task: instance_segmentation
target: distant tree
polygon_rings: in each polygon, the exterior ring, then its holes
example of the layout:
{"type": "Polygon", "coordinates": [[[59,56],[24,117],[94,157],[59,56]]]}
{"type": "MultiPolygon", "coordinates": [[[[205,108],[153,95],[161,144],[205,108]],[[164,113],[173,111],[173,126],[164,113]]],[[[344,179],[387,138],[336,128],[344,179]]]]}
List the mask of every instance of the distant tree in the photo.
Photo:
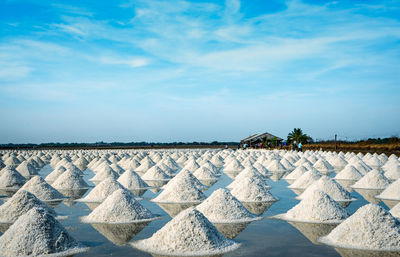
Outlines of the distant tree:
{"type": "Polygon", "coordinates": [[[293,131],[288,134],[287,139],[288,143],[291,143],[295,141],[298,143],[301,142],[302,144],[312,142],[312,138],[310,137],[306,134],[304,134],[301,128],[294,128],[293,131]]]}

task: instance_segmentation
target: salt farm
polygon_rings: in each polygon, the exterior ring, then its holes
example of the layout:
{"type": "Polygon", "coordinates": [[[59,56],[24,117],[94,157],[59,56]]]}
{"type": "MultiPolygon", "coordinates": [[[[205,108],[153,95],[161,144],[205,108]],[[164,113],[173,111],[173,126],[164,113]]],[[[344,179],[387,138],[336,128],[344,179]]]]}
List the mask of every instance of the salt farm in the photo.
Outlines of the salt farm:
{"type": "Polygon", "coordinates": [[[371,256],[400,256],[400,158],[394,155],[312,151],[202,149],[115,150],[5,150],[1,152],[0,191],[0,256],[223,256],[371,256]]]}

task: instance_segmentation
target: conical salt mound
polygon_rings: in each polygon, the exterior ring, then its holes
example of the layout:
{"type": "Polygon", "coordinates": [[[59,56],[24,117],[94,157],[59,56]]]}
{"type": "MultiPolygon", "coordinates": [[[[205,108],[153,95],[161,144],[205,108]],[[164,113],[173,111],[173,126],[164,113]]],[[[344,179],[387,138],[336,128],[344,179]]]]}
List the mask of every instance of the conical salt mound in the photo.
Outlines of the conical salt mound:
{"type": "Polygon", "coordinates": [[[307,198],[307,195],[312,194],[313,191],[320,190],[324,192],[330,196],[333,200],[340,202],[352,201],[353,200],[349,192],[345,189],[338,183],[336,181],[329,177],[324,175],[319,180],[315,182],[306,189],[301,195],[296,198],[298,199],[302,199],[307,198]]]}
{"type": "Polygon", "coordinates": [[[193,174],[198,180],[218,180],[219,176],[216,175],[213,171],[208,168],[204,166],[201,166],[201,167],[194,171],[193,174]]]}
{"type": "Polygon", "coordinates": [[[175,181],[182,180],[189,180],[189,182],[186,182],[192,184],[200,190],[206,190],[208,187],[203,184],[189,171],[183,169],[171,180],[163,187],[164,190],[168,188],[170,186],[177,182],[175,181]]]}
{"type": "Polygon", "coordinates": [[[66,170],[64,173],[59,176],[57,180],[55,180],[52,184],[52,186],[58,190],[87,189],[89,188],[89,186],[78,173],[70,171],[71,170],[66,170]]]}
{"type": "Polygon", "coordinates": [[[327,194],[320,190],[316,190],[311,193],[306,195],[304,199],[299,203],[287,212],[287,213],[275,216],[277,218],[289,221],[301,222],[318,223],[339,223],[346,219],[349,215],[347,211],[342,207],[327,194]]]}
{"type": "Polygon", "coordinates": [[[150,180],[161,181],[169,180],[172,178],[164,172],[157,164],[146,171],[144,175],[142,177],[143,180],[147,180],[152,181],[150,180]]]}
{"type": "Polygon", "coordinates": [[[399,219],[400,219],[400,203],[397,203],[390,211],[391,214],[395,217],[399,219]]]}
{"type": "Polygon", "coordinates": [[[158,217],[154,215],[148,210],[144,207],[137,201],[132,193],[125,189],[118,189],[109,196],[97,207],[87,216],[82,218],[82,221],[86,223],[109,223],[116,224],[127,223],[144,222],[153,220],[158,217]]]}
{"type": "Polygon", "coordinates": [[[395,164],[388,167],[384,173],[385,176],[391,180],[396,180],[400,178],[400,166],[399,164],[395,164]]]}
{"type": "Polygon", "coordinates": [[[86,202],[90,203],[91,202],[97,203],[102,202],[111,194],[115,191],[119,189],[124,189],[124,187],[114,179],[112,178],[107,178],[100,183],[96,186],[83,198],[76,200],[77,201],[86,202]]]}
{"type": "Polygon", "coordinates": [[[49,207],[43,202],[41,201],[31,193],[24,190],[20,190],[16,193],[8,200],[2,205],[0,207],[0,223],[14,223],[19,217],[27,212],[33,208],[41,208],[46,210],[54,216],[58,216],[57,215],[54,210],[49,207]]]}
{"type": "Polygon", "coordinates": [[[198,203],[202,201],[206,198],[202,191],[194,185],[192,180],[186,179],[178,179],[180,180],[170,181],[167,186],[157,197],[152,200],[153,202],[162,203],[198,203]]]}
{"type": "Polygon", "coordinates": [[[347,164],[335,177],[335,179],[340,180],[355,180],[357,181],[363,177],[363,174],[356,169],[352,164],[347,164]]]}
{"type": "Polygon", "coordinates": [[[231,194],[230,194],[228,190],[222,188],[215,191],[204,201],[195,208],[208,218],[207,219],[213,223],[234,223],[249,222],[263,218],[259,217],[249,212],[240,201],[231,194]]]}
{"type": "Polygon", "coordinates": [[[390,184],[390,180],[385,177],[382,172],[381,172],[377,170],[373,169],[353,185],[351,186],[352,188],[361,189],[384,189],[390,184]]]}
{"type": "Polygon", "coordinates": [[[244,168],[244,166],[237,160],[235,159],[230,162],[230,163],[224,165],[223,172],[227,173],[234,172],[242,171],[244,168]]]}
{"type": "Polygon", "coordinates": [[[387,187],[380,195],[376,196],[376,198],[388,200],[393,200],[400,201],[400,179],[398,179],[387,187]]]}
{"type": "Polygon", "coordinates": [[[202,213],[192,207],[183,211],[170,221],[163,227],[155,233],[148,239],[132,242],[131,245],[141,250],[156,254],[163,255],[206,256],[222,254],[236,249],[241,245],[228,239],[219,232],[202,213]]]}
{"type": "Polygon", "coordinates": [[[106,179],[107,178],[118,179],[119,175],[118,173],[114,171],[111,167],[107,166],[104,167],[104,168],[97,172],[95,176],[88,180],[93,181],[102,181],[106,179]]]}
{"type": "Polygon", "coordinates": [[[62,166],[57,166],[57,168],[56,168],[50,173],[46,176],[45,181],[48,181],[46,182],[50,183],[56,180],[60,175],[66,171],[66,168],[62,166]]]}
{"type": "Polygon", "coordinates": [[[271,161],[266,167],[271,173],[285,173],[287,170],[280,162],[279,160],[275,159],[271,161]]]}
{"type": "Polygon", "coordinates": [[[2,172],[0,178],[0,189],[18,189],[23,186],[26,181],[24,177],[17,171],[13,168],[7,167],[2,170],[2,172]]]}
{"type": "Polygon", "coordinates": [[[265,183],[255,178],[251,177],[246,177],[242,180],[239,180],[238,183],[233,186],[230,193],[242,202],[274,202],[279,200],[273,196],[269,191],[269,188],[265,186],[265,183]]]}
{"type": "Polygon", "coordinates": [[[400,221],[393,217],[390,213],[379,206],[374,204],[368,204],[358,209],[353,215],[352,215],[342,223],[334,229],[327,236],[320,238],[320,242],[333,246],[343,248],[352,248],[356,249],[381,251],[385,250],[396,251],[400,251],[400,221]]]}
{"type": "Polygon", "coordinates": [[[295,180],[302,176],[302,175],[308,171],[308,169],[303,166],[299,166],[297,167],[290,173],[284,178],[287,180],[295,180]]]}
{"type": "Polygon", "coordinates": [[[242,184],[242,181],[247,178],[252,178],[258,182],[256,183],[263,184],[266,189],[270,189],[271,188],[268,184],[264,176],[262,175],[257,171],[253,168],[249,169],[250,168],[247,168],[244,170],[235,177],[234,181],[227,186],[226,187],[226,188],[231,189],[237,186],[235,185],[238,184],[242,184]]]}
{"type": "Polygon", "coordinates": [[[145,189],[150,187],[137,173],[132,170],[128,169],[130,170],[125,171],[117,180],[121,185],[130,190],[145,189]]]}
{"type": "Polygon", "coordinates": [[[16,169],[21,175],[28,179],[33,176],[38,174],[36,170],[29,162],[25,161],[23,161],[16,169]]]}
{"type": "Polygon", "coordinates": [[[320,159],[312,166],[316,169],[321,173],[324,174],[328,174],[334,171],[334,170],[333,166],[328,163],[328,162],[323,159],[320,159]]]}
{"type": "Polygon", "coordinates": [[[33,194],[42,201],[47,202],[53,201],[57,201],[61,200],[65,198],[62,194],[50,185],[42,178],[39,176],[34,176],[27,182],[24,185],[20,190],[25,190],[32,193],[33,194]]]}
{"type": "Polygon", "coordinates": [[[15,222],[0,238],[0,252],[2,256],[38,256],[54,254],[50,256],[70,256],[87,250],[87,248],[82,247],[76,240],[71,237],[63,226],[49,213],[43,209],[38,208],[34,208],[18,218],[15,222]]]}
{"type": "Polygon", "coordinates": [[[320,178],[321,176],[321,174],[317,171],[314,169],[315,170],[310,170],[305,173],[297,179],[294,183],[289,186],[288,187],[288,188],[295,189],[305,189],[320,178]]]}

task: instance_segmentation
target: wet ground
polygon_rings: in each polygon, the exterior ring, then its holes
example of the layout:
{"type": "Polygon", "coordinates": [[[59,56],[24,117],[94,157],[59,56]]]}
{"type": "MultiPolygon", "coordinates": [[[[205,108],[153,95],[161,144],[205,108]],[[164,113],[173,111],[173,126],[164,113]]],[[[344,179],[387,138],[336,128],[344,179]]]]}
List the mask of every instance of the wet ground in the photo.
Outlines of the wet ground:
{"type": "MultiPolygon", "coordinates": [[[[239,249],[223,256],[299,256],[303,257],[320,256],[328,257],[333,256],[366,256],[366,253],[360,253],[345,251],[338,251],[331,247],[317,244],[316,240],[318,236],[327,233],[331,228],[323,226],[309,226],[302,224],[290,224],[284,221],[269,219],[267,217],[286,212],[299,202],[293,198],[297,195],[287,188],[288,184],[285,180],[273,181],[269,179],[268,183],[272,186],[271,193],[281,199],[262,213],[263,209],[269,206],[247,206],[254,212],[261,212],[264,219],[247,224],[219,227],[219,229],[242,245],[239,249]]],[[[177,206],[168,206],[163,208],[148,200],[153,198],[158,194],[148,190],[141,196],[145,199],[140,202],[154,213],[163,216],[163,218],[146,224],[138,225],[122,225],[114,226],[84,224],[79,222],[79,217],[88,215],[90,210],[87,204],[78,202],[63,202],[54,207],[59,214],[70,216],[67,220],[60,221],[75,239],[90,247],[90,251],[75,256],[151,256],[150,254],[139,251],[124,242],[147,238],[159,229],[171,219],[168,213],[174,214],[178,211],[177,206]]],[[[352,196],[358,200],[350,204],[346,209],[352,214],[360,207],[369,203],[356,192],[352,192],[352,196]]],[[[232,180],[224,174],[215,184],[206,191],[206,195],[210,195],[215,189],[228,185],[232,180]]],[[[50,166],[46,166],[40,171],[40,175],[44,177],[52,170],[50,166]]],[[[91,185],[95,185],[87,179],[92,177],[93,173],[87,170],[84,178],[91,185]]],[[[381,201],[380,205],[387,207],[381,201]]]]}

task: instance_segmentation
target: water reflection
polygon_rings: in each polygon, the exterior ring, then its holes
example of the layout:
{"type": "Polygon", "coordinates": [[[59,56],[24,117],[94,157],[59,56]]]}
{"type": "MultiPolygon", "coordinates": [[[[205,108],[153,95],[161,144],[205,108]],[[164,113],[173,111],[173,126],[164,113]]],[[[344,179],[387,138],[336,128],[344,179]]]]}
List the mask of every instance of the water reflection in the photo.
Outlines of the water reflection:
{"type": "Polygon", "coordinates": [[[215,184],[218,180],[218,179],[209,180],[211,179],[207,180],[199,180],[202,184],[208,187],[210,187],[215,184]]]}
{"type": "Polygon", "coordinates": [[[246,208],[246,209],[252,213],[257,215],[261,215],[269,209],[276,201],[271,201],[273,202],[242,202],[242,203],[246,208]]]}
{"type": "Polygon", "coordinates": [[[251,222],[247,222],[243,223],[213,223],[214,226],[225,236],[230,239],[232,239],[234,238],[242,232],[250,223],[251,222]]]}
{"type": "Polygon", "coordinates": [[[290,224],[294,227],[300,232],[309,240],[314,244],[317,245],[322,245],[316,240],[321,237],[329,234],[338,224],[328,224],[312,223],[298,222],[288,221],[289,225],[290,224]]]}
{"type": "Polygon", "coordinates": [[[146,181],[146,182],[150,187],[151,185],[150,191],[151,191],[156,194],[160,191],[161,191],[162,186],[163,186],[169,182],[167,181],[156,181],[152,180],[154,181],[146,181]]]}
{"type": "Polygon", "coordinates": [[[3,233],[14,223],[0,223],[0,232],[3,233]]]}
{"type": "MultiPolygon", "coordinates": [[[[166,255],[151,254],[151,256],[156,257],[182,257],[182,256],[166,255]]],[[[220,255],[203,255],[199,256],[195,255],[191,255],[189,256],[204,257],[221,257],[224,255],[222,254],[220,255]]]]}
{"type": "Polygon", "coordinates": [[[228,171],[224,172],[227,176],[233,180],[234,180],[234,178],[242,171],[240,170],[238,171],[228,171]]]}
{"type": "Polygon", "coordinates": [[[150,222],[145,222],[141,223],[121,224],[92,224],[90,225],[111,242],[116,245],[119,246],[125,245],[128,242],[137,234],[145,228],[150,222]]]}
{"type": "Polygon", "coordinates": [[[182,211],[190,207],[198,205],[200,203],[182,203],[184,204],[176,203],[158,203],[156,204],[165,211],[169,216],[174,217],[182,211]]]}
{"type": "Polygon", "coordinates": [[[1,194],[2,198],[7,197],[11,197],[19,190],[17,189],[0,189],[0,196],[1,194]]]}
{"type": "Polygon", "coordinates": [[[335,248],[336,251],[343,257],[400,257],[400,252],[382,251],[361,250],[354,249],[336,248],[335,248]]]}
{"type": "Polygon", "coordinates": [[[284,175],[286,175],[286,172],[274,172],[270,174],[270,179],[275,182],[279,181],[282,177],[283,178],[284,175]]]}
{"type": "Polygon", "coordinates": [[[378,204],[381,200],[376,198],[375,196],[379,195],[383,190],[384,189],[361,189],[355,188],[355,191],[361,195],[364,199],[371,203],[378,204]]]}
{"type": "Polygon", "coordinates": [[[133,189],[129,190],[135,195],[138,196],[142,196],[147,190],[151,188],[150,186],[149,188],[145,188],[133,189]]]}

